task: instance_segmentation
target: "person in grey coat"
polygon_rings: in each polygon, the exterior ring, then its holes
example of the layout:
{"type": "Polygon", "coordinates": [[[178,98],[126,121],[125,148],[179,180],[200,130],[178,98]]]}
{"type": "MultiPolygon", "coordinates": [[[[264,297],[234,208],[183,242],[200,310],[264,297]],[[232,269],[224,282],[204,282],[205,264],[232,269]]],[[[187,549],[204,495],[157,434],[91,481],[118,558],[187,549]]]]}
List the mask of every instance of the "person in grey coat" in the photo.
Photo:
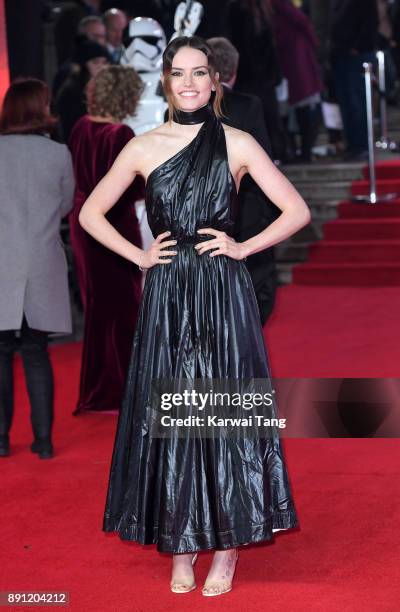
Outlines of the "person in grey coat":
{"type": "Polygon", "coordinates": [[[31,408],[31,420],[34,438],[30,449],[44,459],[54,455],[51,435],[53,420],[53,372],[47,349],[49,334],[69,334],[72,330],[66,254],[60,236],[60,221],[72,209],[74,184],[72,161],[67,147],[52,141],[48,136],[55,123],[49,112],[49,91],[46,84],[36,79],[19,79],[11,84],[4,99],[0,122],[0,456],[9,455],[9,436],[13,415],[13,354],[19,348],[22,357],[31,408]]]}

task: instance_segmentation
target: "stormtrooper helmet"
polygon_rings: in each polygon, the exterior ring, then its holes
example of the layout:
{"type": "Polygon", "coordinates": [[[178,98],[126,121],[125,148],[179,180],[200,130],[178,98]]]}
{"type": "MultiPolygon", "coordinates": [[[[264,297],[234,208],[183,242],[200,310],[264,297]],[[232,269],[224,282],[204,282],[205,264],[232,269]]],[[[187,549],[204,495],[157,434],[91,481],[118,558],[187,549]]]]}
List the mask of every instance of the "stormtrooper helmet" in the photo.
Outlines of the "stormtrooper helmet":
{"type": "Polygon", "coordinates": [[[139,73],[160,72],[162,64],[162,55],[166,45],[166,37],[163,29],[157,21],[151,18],[145,17],[138,17],[130,20],[128,31],[128,39],[126,45],[126,49],[120,63],[131,66],[139,73]]]}

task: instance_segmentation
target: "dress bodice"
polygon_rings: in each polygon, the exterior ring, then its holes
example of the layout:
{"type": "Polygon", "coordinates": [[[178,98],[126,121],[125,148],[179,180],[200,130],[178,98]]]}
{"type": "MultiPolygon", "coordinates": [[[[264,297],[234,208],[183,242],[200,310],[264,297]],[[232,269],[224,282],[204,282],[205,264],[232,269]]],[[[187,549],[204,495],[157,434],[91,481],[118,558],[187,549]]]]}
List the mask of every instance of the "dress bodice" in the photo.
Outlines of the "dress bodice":
{"type": "Polygon", "coordinates": [[[228,235],[232,234],[237,213],[238,202],[236,186],[229,167],[224,129],[221,123],[214,115],[210,115],[202,125],[197,135],[190,143],[152,171],[148,177],[146,188],[146,206],[148,222],[154,237],[167,230],[171,231],[172,236],[178,239],[195,237],[198,229],[208,227],[225,231],[228,235]]]}

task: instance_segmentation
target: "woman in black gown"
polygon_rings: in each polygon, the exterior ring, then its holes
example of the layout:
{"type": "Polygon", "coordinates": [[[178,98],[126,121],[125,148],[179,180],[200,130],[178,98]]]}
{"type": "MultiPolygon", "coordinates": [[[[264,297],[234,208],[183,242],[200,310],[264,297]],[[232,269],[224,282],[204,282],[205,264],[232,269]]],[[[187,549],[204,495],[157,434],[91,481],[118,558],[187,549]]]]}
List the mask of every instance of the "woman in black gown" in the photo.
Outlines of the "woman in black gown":
{"type": "Polygon", "coordinates": [[[230,591],[239,545],[273,539],[273,532],[299,525],[278,434],[268,438],[253,431],[254,436],[192,435],[188,427],[164,436],[153,430],[155,407],[151,397],[154,380],[186,381],[189,388],[195,380],[242,381],[260,378],[270,383],[271,377],[254,290],[244,260],[247,255],[258,252],[292,235],[311,220],[307,205],[251,135],[220,123],[221,90],[210,47],[200,37],[175,38],[165,50],[162,79],[173,120],[128,142],[110,170],[83,205],[79,219],[83,227],[101,243],[148,271],[135,333],[124,398],[118,420],[103,525],[104,531],[117,531],[122,539],[156,544],[159,551],[173,553],[172,591],[182,593],[196,588],[192,566],[199,550],[217,549],[202,593],[213,596],[230,591]],[[148,219],[155,240],[146,252],[124,239],[104,217],[138,173],[146,179],[146,204],[148,219]],[[259,234],[240,244],[230,237],[237,208],[237,190],[241,178],[247,171],[282,212],[279,218],[259,234]]]}

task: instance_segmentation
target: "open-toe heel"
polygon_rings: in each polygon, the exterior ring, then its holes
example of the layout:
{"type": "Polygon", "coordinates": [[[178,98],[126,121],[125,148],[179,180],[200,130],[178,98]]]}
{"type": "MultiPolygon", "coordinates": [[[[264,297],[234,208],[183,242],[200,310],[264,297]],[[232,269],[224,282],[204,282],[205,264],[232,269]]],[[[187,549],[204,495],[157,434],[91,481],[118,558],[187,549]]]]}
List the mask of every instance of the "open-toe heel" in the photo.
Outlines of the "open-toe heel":
{"type": "Polygon", "coordinates": [[[238,560],[239,555],[236,551],[235,564],[234,569],[230,580],[210,581],[207,585],[207,580],[202,589],[202,595],[207,596],[216,596],[221,595],[228,592],[232,590],[232,584],[238,560]]]}
{"type": "MultiPolygon", "coordinates": [[[[172,592],[177,593],[187,593],[195,589],[197,585],[196,584],[194,580],[191,584],[182,583],[174,582],[170,584],[171,590],[172,592]]],[[[196,552],[192,557],[192,567],[195,564],[198,557],[198,553],[196,552]]]]}

